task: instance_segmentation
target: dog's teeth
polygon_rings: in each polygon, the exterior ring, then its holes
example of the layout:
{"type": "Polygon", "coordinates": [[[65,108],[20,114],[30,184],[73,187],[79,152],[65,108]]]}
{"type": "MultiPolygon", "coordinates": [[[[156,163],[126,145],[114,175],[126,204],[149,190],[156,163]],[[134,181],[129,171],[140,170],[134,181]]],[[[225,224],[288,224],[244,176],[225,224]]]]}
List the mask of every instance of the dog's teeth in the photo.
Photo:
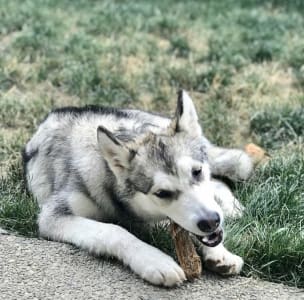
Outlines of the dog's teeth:
{"type": "Polygon", "coordinates": [[[206,236],[202,238],[202,242],[208,243],[209,239],[208,236],[206,236]]]}

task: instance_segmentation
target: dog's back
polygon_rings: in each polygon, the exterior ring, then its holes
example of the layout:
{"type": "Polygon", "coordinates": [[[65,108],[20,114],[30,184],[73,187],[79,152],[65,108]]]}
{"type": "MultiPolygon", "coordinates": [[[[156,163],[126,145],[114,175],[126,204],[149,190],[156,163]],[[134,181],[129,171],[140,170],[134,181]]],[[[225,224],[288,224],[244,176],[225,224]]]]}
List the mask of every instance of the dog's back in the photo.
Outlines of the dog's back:
{"type": "MultiPolygon", "coordinates": [[[[100,203],[105,201],[107,194],[104,190],[107,185],[115,185],[111,172],[109,172],[98,148],[97,135],[97,128],[102,125],[112,132],[118,138],[127,142],[137,138],[140,135],[148,131],[156,132],[168,126],[170,120],[161,116],[137,110],[127,110],[112,108],[93,106],[87,106],[82,108],[72,107],[67,107],[55,110],[50,113],[40,125],[37,131],[27,144],[23,152],[23,159],[25,164],[26,176],[29,190],[34,194],[41,205],[48,201],[51,195],[63,189],[79,189],[87,195],[85,196],[91,196],[100,203]]],[[[108,204],[105,209],[109,208],[108,204]]]]}

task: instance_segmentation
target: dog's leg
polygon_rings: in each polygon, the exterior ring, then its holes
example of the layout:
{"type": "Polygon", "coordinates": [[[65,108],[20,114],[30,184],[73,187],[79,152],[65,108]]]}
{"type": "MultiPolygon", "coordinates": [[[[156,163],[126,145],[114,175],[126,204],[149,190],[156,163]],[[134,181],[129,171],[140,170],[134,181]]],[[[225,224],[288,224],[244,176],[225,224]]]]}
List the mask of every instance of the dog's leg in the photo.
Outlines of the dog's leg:
{"type": "Polygon", "coordinates": [[[39,218],[39,227],[41,235],[53,240],[71,243],[96,255],[104,255],[116,257],[129,267],[142,278],[155,285],[173,286],[182,283],[185,279],[185,275],[183,271],[173,259],[159,250],[145,243],[137,238],[122,227],[112,224],[103,223],[70,214],[58,214],[58,210],[52,209],[46,204],[42,209],[39,218]]]}
{"type": "Polygon", "coordinates": [[[224,217],[237,218],[241,217],[243,215],[244,207],[232,193],[228,186],[221,181],[213,179],[211,181],[215,195],[215,199],[218,204],[219,204],[223,211],[224,217]]]}
{"type": "Polygon", "coordinates": [[[203,258],[204,264],[206,268],[212,271],[222,275],[227,276],[235,275],[239,274],[242,268],[244,263],[242,258],[230,252],[226,249],[221,242],[218,246],[214,247],[209,247],[202,245],[199,247],[199,251],[200,251],[203,258]]]}
{"type": "Polygon", "coordinates": [[[253,164],[251,159],[247,153],[242,150],[238,149],[229,149],[217,147],[209,144],[206,149],[209,161],[211,167],[211,171],[213,175],[224,176],[236,181],[241,180],[245,180],[249,178],[253,170],[253,164]]]}

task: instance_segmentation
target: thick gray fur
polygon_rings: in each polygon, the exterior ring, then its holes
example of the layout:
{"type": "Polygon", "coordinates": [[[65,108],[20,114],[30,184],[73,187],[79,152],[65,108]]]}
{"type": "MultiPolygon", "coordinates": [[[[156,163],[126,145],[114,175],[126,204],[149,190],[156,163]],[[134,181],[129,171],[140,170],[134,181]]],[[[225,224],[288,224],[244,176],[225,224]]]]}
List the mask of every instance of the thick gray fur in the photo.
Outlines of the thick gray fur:
{"type": "MultiPolygon", "coordinates": [[[[249,157],[241,150],[220,148],[213,145],[203,136],[192,101],[186,92],[180,91],[176,112],[172,118],[137,110],[94,107],[75,108],[71,107],[55,110],[48,115],[26,146],[23,154],[27,181],[29,189],[37,199],[41,209],[39,217],[39,227],[41,235],[54,240],[72,243],[97,255],[108,255],[117,257],[143,278],[154,284],[169,286],[181,283],[185,278],[183,271],[172,259],[157,249],[141,241],[118,225],[140,221],[145,222],[156,222],[170,218],[198,236],[204,236],[211,233],[203,231],[196,226],[201,219],[208,220],[213,213],[219,214],[221,227],[224,215],[237,216],[241,215],[242,207],[223,183],[211,180],[211,174],[229,177],[234,180],[246,180],[252,171],[252,164],[249,157]],[[161,190],[172,191],[172,195],[166,199],[159,199],[161,190]],[[193,177],[193,170],[201,170],[200,177],[193,177]]],[[[243,264],[241,258],[232,254],[221,245],[214,248],[205,247],[202,254],[206,260],[216,262],[217,266],[212,266],[213,270],[222,270],[224,264],[228,274],[238,274],[243,264]]]]}

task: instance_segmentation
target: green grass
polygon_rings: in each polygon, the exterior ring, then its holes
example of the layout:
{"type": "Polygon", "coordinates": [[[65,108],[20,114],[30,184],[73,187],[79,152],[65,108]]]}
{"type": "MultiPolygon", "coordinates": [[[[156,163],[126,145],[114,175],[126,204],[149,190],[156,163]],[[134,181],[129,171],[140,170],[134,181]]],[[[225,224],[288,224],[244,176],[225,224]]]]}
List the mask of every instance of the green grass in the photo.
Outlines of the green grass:
{"type": "Polygon", "coordinates": [[[268,165],[261,167],[251,179],[243,185],[239,185],[236,190],[236,194],[246,206],[246,210],[244,215],[240,220],[229,222],[227,228],[227,239],[226,243],[229,248],[233,249],[246,259],[246,265],[244,269],[244,274],[249,275],[255,275],[270,280],[303,286],[304,262],[303,220],[304,210],[304,204],[303,200],[304,192],[304,157],[303,148],[296,146],[293,148],[289,149],[286,155],[273,158],[268,165]]]}
{"type": "Polygon", "coordinates": [[[9,167],[8,176],[0,180],[0,197],[1,201],[0,212],[0,223],[2,227],[21,234],[29,236],[37,236],[38,233],[36,224],[38,209],[37,203],[26,191],[23,175],[21,170],[21,166],[17,164],[14,164],[9,167]]]}
{"type": "Polygon", "coordinates": [[[252,117],[250,125],[251,132],[256,135],[258,143],[264,147],[270,149],[277,149],[281,148],[285,144],[301,139],[303,142],[304,130],[304,106],[296,108],[284,107],[277,109],[276,108],[272,109],[270,108],[265,111],[259,112],[252,117]]]}
{"type": "MultiPolygon", "coordinates": [[[[251,275],[304,288],[304,263],[303,194],[304,68],[304,32],[303,1],[274,0],[180,1],[128,1],[42,0],[0,1],[0,226],[25,235],[37,236],[36,218],[37,204],[25,191],[20,162],[20,150],[47,112],[54,107],[70,105],[98,104],[135,107],[166,112],[174,110],[176,90],[181,87],[189,90],[194,99],[205,134],[215,143],[224,146],[243,147],[245,143],[254,142],[264,147],[271,155],[271,162],[257,171],[255,175],[249,182],[237,185],[235,192],[247,208],[244,217],[237,221],[229,221],[226,227],[228,233],[226,243],[229,248],[244,257],[246,264],[243,275],[251,275]]],[[[157,228],[146,238],[153,244],[172,254],[172,245],[164,228],[157,228]]]]}

